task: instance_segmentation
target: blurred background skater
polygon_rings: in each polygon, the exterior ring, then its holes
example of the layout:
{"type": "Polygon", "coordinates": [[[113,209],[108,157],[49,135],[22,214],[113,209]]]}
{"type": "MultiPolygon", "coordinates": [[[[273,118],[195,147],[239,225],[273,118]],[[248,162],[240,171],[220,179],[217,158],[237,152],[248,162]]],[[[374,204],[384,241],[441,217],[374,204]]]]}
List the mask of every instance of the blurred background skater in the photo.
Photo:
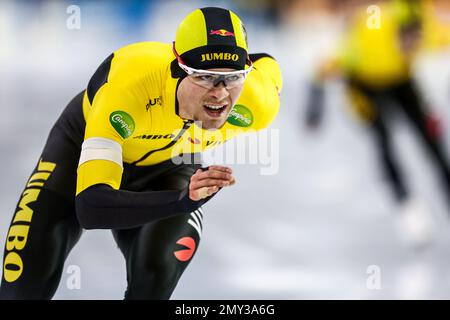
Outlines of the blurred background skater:
{"type": "Polygon", "coordinates": [[[439,25],[433,15],[437,4],[431,1],[396,0],[392,1],[348,1],[340,2],[338,7],[346,13],[346,27],[335,54],[321,62],[310,86],[307,101],[305,121],[308,128],[313,129],[318,127],[323,116],[324,84],[326,80],[338,76],[342,78],[352,111],[370,130],[383,172],[389,183],[396,202],[399,206],[398,224],[400,233],[403,239],[415,247],[423,247],[431,241],[433,223],[428,207],[421,197],[414,194],[407,182],[406,174],[396,156],[396,150],[392,136],[392,125],[396,125],[398,112],[403,113],[404,117],[415,130],[439,177],[443,192],[450,209],[450,169],[443,141],[443,128],[441,120],[424,101],[424,94],[419,90],[414,78],[414,65],[417,55],[423,50],[441,48],[449,43],[445,26],[439,25]]]}

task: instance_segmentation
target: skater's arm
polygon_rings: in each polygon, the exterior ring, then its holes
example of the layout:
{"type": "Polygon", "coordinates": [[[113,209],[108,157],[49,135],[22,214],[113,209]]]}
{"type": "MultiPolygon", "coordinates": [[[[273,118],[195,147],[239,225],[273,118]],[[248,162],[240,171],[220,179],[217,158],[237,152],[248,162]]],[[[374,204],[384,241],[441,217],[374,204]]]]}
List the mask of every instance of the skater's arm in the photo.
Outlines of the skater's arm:
{"type": "Polygon", "coordinates": [[[167,218],[177,214],[181,214],[191,212],[197,209],[209,200],[212,197],[208,197],[199,201],[194,201],[190,199],[188,189],[177,191],[161,191],[135,192],[120,190],[115,190],[109,186],[104,184],[99,184],[90,187],[79,194],[76,198],[76,210],[78,219],[82,227],[86,229],[119,229],[136,227],[163,218],[167,218]]]}
{"type": "Polygon", "coordinates": [[[205,170],[199,170],[191,177],[189,187],[182,190],[135,192],[114,189],[108,184],[96,184],[89,187],[78,194],[76,198],[76,208],[77,216],[83,228],[88,229],[119,229],[136,227],[163,218],[167,218],[179,214],[188,213],[196,210],[210,199],[221,187],[234,184],[234,180],[228,167],[212,166],[205,170]]]}

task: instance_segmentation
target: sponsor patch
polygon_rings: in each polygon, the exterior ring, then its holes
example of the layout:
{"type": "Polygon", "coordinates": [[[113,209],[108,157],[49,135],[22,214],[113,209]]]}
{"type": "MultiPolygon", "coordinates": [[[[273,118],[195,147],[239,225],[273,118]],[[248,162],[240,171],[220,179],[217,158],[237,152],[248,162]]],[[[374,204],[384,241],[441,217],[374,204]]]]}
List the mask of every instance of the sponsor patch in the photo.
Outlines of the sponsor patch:
{"type": "Polygon", "coordinates": [[[236,104],[231,111],[227,120],[230,124],[232,124],[236,126],[244,127],[248,127],[252,125],[254,118],[253,120],[253,115],[250,109],[249,109],[243,105],[242,105],[236,104]]]}
{"type": "Polygon", "coordinates": [[[131,136],[134,131],[135,127],[135,124],[133,118],[127,113],[123,111],[115,111],[111,113],[110,118],[110,122],[111,124],[118,133],[125,139],[131,136]]]}

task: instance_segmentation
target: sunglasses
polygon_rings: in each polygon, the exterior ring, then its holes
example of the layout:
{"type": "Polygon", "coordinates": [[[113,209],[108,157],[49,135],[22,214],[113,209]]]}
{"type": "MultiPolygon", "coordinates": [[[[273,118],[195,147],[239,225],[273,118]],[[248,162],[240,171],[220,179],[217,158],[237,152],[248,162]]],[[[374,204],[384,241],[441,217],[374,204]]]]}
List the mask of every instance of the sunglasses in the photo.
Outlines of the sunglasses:
{"type": "Polygon", "coordinates": [[[217,86],[221,83],[223,83],[226,89],[234,88],[243,84],[246,78],[252,69],[252,63],[248,58],[247,61],[249,67],[246,69],[227,72],[205,70],[192,68],[184,64],[183,60],[178,54],[175,49],[175,43],[173,43],[173,51],[177,59],[179,67],[188,74],[188,78],[194,83],[202,87],[207,89],[211,89],[217,86]]]}

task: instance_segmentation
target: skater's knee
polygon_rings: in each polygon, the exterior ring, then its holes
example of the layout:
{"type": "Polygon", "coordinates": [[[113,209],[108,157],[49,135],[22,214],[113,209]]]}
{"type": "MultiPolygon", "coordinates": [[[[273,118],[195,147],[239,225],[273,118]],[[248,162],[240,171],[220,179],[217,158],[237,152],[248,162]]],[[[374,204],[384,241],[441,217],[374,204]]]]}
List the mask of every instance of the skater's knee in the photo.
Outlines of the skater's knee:
{"type": "Polygon", "coordinates": [[[129,278],[128,289],[126,293],[126,299],[169,299],[181,276],[183,270],[176,266],[158,265],[153,265],[141,269],[133,274],[129,278]]]}

